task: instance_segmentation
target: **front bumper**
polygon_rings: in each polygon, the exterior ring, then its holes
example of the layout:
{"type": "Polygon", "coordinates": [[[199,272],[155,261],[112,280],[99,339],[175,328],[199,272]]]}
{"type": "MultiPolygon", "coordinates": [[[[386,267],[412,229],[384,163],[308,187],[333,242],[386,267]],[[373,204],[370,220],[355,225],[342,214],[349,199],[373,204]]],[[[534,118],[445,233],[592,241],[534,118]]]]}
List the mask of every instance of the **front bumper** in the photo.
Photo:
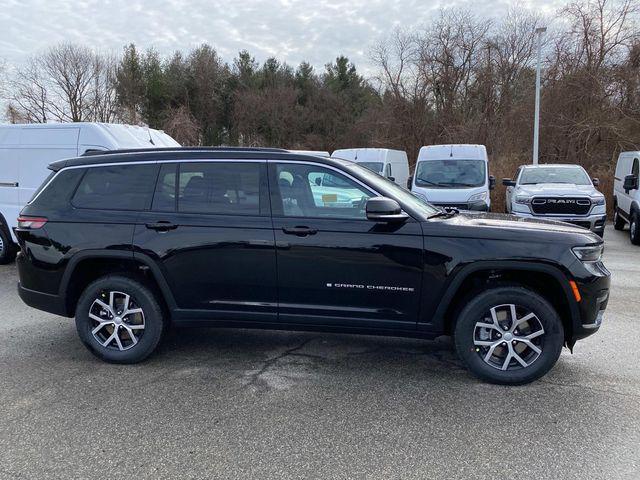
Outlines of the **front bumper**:
{"type": "Polygon", "coordinates": [[[594,214],[583,216],[559,215],[536,215],[529,213],[514,211],[511,214],[523,218],[530,218],[559,221],[568,223],[588,229],[597,234],[603,236],[606,222],[606,214],[594,214]]]}
{"type": "Polygon", "coordinates": [[[608,304],[610,287],[610,273],[603,264],[600,262],[593,265],[588,275],[576,277],[575,281],[581,296],[581,300],[577,304],[578,318],[573,323],[570,345],[598,331],[603,321],[606,308],[608,304]]]}

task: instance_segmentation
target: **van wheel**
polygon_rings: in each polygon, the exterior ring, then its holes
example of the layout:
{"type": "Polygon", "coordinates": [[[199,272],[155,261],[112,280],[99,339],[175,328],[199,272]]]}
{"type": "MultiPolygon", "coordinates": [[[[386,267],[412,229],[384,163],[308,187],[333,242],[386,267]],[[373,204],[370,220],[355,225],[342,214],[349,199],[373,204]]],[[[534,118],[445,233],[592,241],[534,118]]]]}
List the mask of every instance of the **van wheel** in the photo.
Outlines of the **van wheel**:
{"type": "Polygon", "coordinates": [[[617,206],[615,207],[614,208],[614,216],[613,221],[614,229],[620,231],[624,230],[626,223],[622,217],[619,214],[617,206]]]}
{"type": "Polygon", "coordinates": [[[0,264],[7,264],[12,262],[15,258],[17,251],[16,247],[12,240],[11,236],[7,234],[6,230],[2,224],[0,224],[0,264]]]}
{"type": "Polygon", "coordinates": [[[492,383],[510,385],[519,385],[529,383],[543,376],[554,366],[558,359],[564,343],[564,332],[562,323],[555,309],[541,296],[526,288],[514,285],[491,288],[480,293],[470,300],[459,315],[454,334],[457,353],[472,373],[479,378],[492,383]]]}
{"type": "Polygon", "coordinates": [[[640,245],[640,215],[636,212],[634,212],[631,217],[630,226],[630,240],[632,244],[636,245],[640,245]]]}
{"type": "Polygon", "coordinates": [[[162,310],[153,292],[143,284],[131,278],[117,275],[109,275],[94,281],[83,291],[76,308],[76,327],[80,338],[86,347],[95,355],[106,362],[128,364],[140,362],[148,357],[155,349],[161,340],[164,328],[164,320],[162,310]]]}

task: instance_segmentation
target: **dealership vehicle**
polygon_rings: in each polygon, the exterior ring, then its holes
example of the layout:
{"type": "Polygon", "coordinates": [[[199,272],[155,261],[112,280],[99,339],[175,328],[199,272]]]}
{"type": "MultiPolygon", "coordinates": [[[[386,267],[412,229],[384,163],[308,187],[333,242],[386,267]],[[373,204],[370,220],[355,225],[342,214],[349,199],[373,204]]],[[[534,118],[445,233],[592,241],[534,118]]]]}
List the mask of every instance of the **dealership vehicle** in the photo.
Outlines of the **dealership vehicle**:
{"type": "Polygon", "coordinates": [[[604,233],[606,218],[606,207],[604,195],[595,188],[600,184],[597,178],[591,179],[585,170],[579,165],[559,164],[545,164],[543,165],[526,165],[519,167],[514,179],[503,179],[503,185],[507,186],[505,203],[506,212],[525,218],[545,218],[570,223],[590,230],[602,237],[604,233]]]}
{"type": "Polygon", "coordinates": [[[333,152],[332,157],[353,161],[389,179],[402,187],[408,186],[409,172],[409,165],[407,155],[405,151],[382,148],[354,148],[350,149],[340,149],[333,152]]]}
{"type": "Polygon", "coordinates": [[[162,147],[180,146],[170,136],[161,131],[136,126],[100,123],[60,123],[52,124],[0,125],[0,264],[12,262],[18,247],[11,233],[19,212],[50,173],[47,167],[52,161],[81,155],[87,151],[96,151],[129,148],[162,147]]]}
{"type": "Polygon", "coordinates": [[[629,223],[630,238],[631,242],[636,245],[640,245],[640,191],[639,187],[640,167],[640,151],[633,152],[622,152],[619,156],[615,172],[613,200],[614,204],[614,228],[617,230],[623,230],[626,224],[629,223]]]}
{"type": "Polygon", "coordinates": [[[495,178],[489,175],[488,162],[488,156],[484,145],[453,144],[455,145],[433,145],[421,147],[413,176],[410,181],[411,191],[420,198],[434,205],[445,207],[450,207],[462,210],[490,211],[490,192],[495,186],[495,178]]]}
{"type": "Polygon", "coordinates": [[[149,151],[108,152],[52,163],[52,176],[22,212],[15,230],[22,250],[18,256],[19,294],[28,305],[76,320],[78,335],[91,352],[108,362],[131,363],[143,360],[155,349],[168,325],[189,325],[331,331],[431,338],[452,333],[459,356],[476,376],[495,383],[522,384],[541,377],[555,364],[563,348],[599,330],[609,295],[610,274],[601,262],[603,240],[587,230],[558,223],[488,214],[466,215],[428,205],[403,188],[360,165],[345,160],[294,154],[276,149],[184,148],[149,151]],[[327,202],[318,199],[314,178],[327,173],[340,180],[344,196],[327,202]]]}

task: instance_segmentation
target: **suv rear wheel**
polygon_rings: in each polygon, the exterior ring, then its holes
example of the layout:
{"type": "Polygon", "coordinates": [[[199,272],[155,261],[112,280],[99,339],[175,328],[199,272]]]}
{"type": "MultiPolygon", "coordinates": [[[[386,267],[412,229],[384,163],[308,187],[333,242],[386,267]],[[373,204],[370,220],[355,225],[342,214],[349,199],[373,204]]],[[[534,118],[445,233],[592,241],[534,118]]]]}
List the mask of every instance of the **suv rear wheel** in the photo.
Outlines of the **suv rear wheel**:
{"type": "Polygon", "coordinates": [[[561,352],[564,341],[564,333],[562,323],[555,309],[542,297],[529,289],[518,286],[493,287],[479,294],[470,300],[459,315],[454,334],[457,353],[472,373],[482,379],[493,383],[515,385],[529,383],[543,376],[554,366],[561,352]]]}
{"type": "Polygon", "coordinates": [[[634,212],[631,217],[630,224],[630,240],[632,244],[636,245],[640,245],[640,215],[638,212],[634,212]]]}
{"type": "Polygon", "coordinates": [[[92,353],[102,360],[113,363],[136,363],[145,359],[155,350],[161,339],[164,328],[164,322],[162,310],[153,292],[143,284],[131,278],[118,275],[109,275],[96,280],[85,289],[80,298],[76,310],[76,327],[81,340],[92,353]]]}

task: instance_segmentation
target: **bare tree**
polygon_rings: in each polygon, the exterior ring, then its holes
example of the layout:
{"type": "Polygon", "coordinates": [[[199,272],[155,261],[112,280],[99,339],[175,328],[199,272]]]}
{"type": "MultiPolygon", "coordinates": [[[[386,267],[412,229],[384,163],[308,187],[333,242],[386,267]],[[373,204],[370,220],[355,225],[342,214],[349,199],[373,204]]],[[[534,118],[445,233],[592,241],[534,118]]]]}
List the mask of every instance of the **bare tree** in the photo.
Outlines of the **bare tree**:
{"type": "Polygon", "coordinates": [[[50,49],[43,54],[31,58],[23,68],[19,68],[9,84],[10,93],[10,106],[21,116],[31,122],[64,121],[76,122],[83,121],[111,121],[115,119],[114,100],[114,62],[111,57],[98,55],[88,48],[70,44],[61,44],[50,49]]]}

